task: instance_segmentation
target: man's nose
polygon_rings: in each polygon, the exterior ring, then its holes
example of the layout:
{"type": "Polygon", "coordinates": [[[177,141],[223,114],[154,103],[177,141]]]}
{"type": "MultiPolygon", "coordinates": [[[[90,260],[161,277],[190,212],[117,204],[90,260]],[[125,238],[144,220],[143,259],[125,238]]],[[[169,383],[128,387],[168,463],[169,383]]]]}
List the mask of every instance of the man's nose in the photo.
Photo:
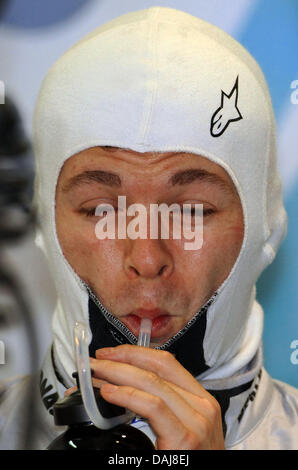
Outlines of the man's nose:
{"type": "Polygon", "coordinates": [[[153,279],[157,277],[161,277],[165,279],[169,278],[173,271],[174,265],[173,258],[166,245],[166,241],[161,239],[141,239],[139,238],[135,240],[127,240],[125,257],[124,262],[124,268],[126,273],[130,279],[141,277],[149,279],[153,279]]]}

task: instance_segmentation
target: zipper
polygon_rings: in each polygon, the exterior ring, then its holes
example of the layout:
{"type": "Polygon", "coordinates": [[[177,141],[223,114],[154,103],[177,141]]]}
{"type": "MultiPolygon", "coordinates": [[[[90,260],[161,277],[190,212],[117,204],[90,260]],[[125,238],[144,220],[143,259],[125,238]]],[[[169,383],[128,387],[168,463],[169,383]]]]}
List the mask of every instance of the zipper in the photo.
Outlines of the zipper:
{"type": "Polygon", "coordinates": [[[168,348],[177,340],[186,333],[189,329],[196,321],[209,307],[213,302],[217,295],[217,291],[213,295],[188,322],[182,329],[171,338],[164,344],[155,349],[164,350],[168,348]]]}
{"type": "MultiPolygon", "coordinates": [[[[117,318],[108,311],[103,305],[96,295],[92,291],[88,285],[81,281],[83,285],[94,302],[100,310],[104,316],[107,321],[129,340],[131,344],[137,344],[138,340],[134,334],[117,318]]],[[[213,302],[218,294],[215,292],[212,296],[188,322],[183,328],[165,343],[163,345],[153,348],[159,350],[164,350],[169,348],[173,343],[186,333],[188,330],[196,321],[209,307],[213,302]]]]}
{"type": "Polygon", "coordinates": [[[101,302],[97,297],[85,283],[85,287],[87,288],[88,293],[92,299],[94,303],[95,303],[102,313],[107,321],[111,324],[121,333],[133,344],[137,344],[138,339],[131,332],[122,322],[113,315],[103,306],[101,302]]]}

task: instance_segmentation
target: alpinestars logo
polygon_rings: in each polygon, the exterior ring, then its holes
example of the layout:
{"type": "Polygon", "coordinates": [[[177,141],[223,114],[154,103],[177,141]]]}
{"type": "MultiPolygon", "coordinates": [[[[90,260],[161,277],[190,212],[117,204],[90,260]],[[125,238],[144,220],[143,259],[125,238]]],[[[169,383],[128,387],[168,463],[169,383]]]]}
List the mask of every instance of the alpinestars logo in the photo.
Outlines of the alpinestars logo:
{"type": "Polygon", "coordinates": [[[243,118],[238,108],[238,87],[239,81],[237,76],[235,83],[230,93],[228,94],[221,90],[221,104],[219,108],[215,111],[211,119],[211,123],[210,132],[213,137],[218,137],[222,135],[225,131],[231,122],[234,122],[243,119],[243,118]]]}

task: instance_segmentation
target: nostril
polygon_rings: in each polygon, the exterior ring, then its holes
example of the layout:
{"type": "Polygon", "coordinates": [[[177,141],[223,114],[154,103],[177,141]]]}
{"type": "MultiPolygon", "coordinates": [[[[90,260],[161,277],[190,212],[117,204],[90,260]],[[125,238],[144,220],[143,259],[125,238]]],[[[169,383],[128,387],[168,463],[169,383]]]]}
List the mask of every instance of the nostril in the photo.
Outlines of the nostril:
{"type": "Polygon", "coordinates": [[[133,266],[131,266],[130,269],[135,275],[139,276],[140,274],[137,269],[133,266]]]}
{"type": "Polygon", "coordinates": [[[162,269],[160,269],[158,274],[159,276],[163,274],[164,270],[166,269],[166,265],[165,265],[160,268],[162,269]]]}

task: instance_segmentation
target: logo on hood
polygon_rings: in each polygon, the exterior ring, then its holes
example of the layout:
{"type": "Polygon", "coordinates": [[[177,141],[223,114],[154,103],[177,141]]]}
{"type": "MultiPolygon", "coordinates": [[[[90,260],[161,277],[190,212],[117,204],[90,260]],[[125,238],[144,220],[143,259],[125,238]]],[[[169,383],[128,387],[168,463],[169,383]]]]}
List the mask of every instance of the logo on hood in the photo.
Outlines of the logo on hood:
{"type": "Polygon", "coordinates": [[[238,99],[238,75],[235,82],[230,94],[226,94],[222,89],[221,92],[221,105],[214,113],[211,119],[211,123],[210,132],[213,137],[218,137],[222,135],[225,131],[231,122],[237,121],[243,119],[237,105],[238,99]]]}

